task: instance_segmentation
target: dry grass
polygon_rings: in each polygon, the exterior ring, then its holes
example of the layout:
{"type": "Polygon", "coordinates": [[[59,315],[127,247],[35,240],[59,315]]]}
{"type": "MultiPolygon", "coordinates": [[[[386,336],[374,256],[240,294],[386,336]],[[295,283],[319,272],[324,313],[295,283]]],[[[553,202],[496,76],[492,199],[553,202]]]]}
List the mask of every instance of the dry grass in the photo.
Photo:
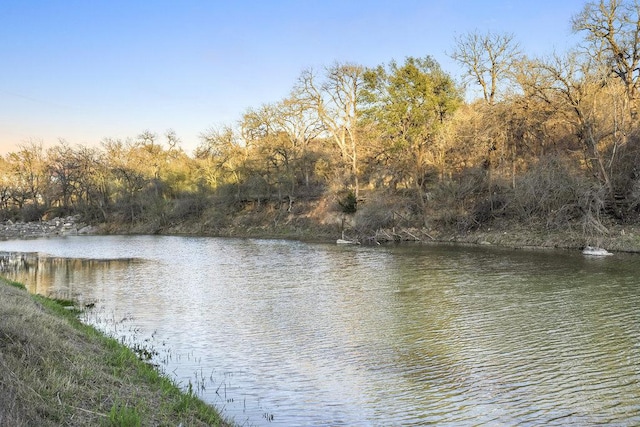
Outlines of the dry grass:
{"type": "Polygon", "coordinates": [[[21,286],[0,279],[0,426],[20,426],[173,425],[194,426],[227,425],[215,410],[192,395],[183,393],[169,380],[161,375],[151,366],[138,360],[134,352],[78,321],[75,315],[58,302],[30,295],[21,286]]]}

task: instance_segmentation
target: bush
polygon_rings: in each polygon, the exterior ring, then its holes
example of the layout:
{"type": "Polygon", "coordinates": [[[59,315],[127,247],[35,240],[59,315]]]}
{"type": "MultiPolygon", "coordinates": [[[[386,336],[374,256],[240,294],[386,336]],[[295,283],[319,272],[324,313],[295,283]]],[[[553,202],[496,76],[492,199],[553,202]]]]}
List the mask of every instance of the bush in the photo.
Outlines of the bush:
{"type": "Polygon", "coordinates": [[[477,227],[479,220],[485,220],[492,216],[482,214],[491,211],[492,202],[488,200],[488,173],[483,167],[475,167],[463,171],[458,175],[448,180],[443,180],[433,187],[431,194],[430,207],[430,215],[434,221],[446,226],[453,226],[462,231],[477,227]]]}
{"type": "Polygon", "coordinates": [[[204,195],[194,195],[192,196],[186,196],[173,201],[173,205],[167,215],[167,221],[170,223],[181,222],[188,219],[201,217],[206,210],[210,207],[211,203],[209,199],[204,195]]]}
{"type": "Polygon", "coordinates": [[[517,219],[525,221],[544,220],[548,228],[558,228],[565,227],[567,223],[580,218],[586,208],[584,196],[588,191],[587,182],[578,169],[554,156],[539,159],[533,167],[517,180],[510,205],[510,211],[517,219]]]}
{"type": "Polygon", "coordinates": [[[23,207],[20,212],[20,219],[24,222],[33,222],[40,221],[44,215],[45,211],[43,207],[32,204],[28,204],[23,207]]]}
{"type": "Polygon", "coordinates": [[[357,209],[357,199],[355,195],[351,190],[337,200],[340,207],[342,212],[346,214],[352,214],[356,213],[357,209]]]}
{"type": "Polygon", "coordinates": [[[396,219],[395,211],[403,208],[403,204],[395,198],[385,193],[375,193],[370,195],[367,201],[360,206],[356,214],[355,219],[356,228],[362,231],[375,231],[381,229],[390,228],[396,226],[396,219]]]}

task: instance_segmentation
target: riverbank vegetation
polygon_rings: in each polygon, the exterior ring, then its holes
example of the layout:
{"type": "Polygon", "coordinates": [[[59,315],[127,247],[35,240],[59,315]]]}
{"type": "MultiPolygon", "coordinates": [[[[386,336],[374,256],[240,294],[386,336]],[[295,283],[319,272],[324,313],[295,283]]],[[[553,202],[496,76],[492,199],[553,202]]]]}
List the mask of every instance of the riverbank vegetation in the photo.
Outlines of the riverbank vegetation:
{"type": "Polygon", "coordinates": [[[640,241],[633,231],[640,221],[640,124],[638,113],[640,78],[640,5],[637,0],[588,2],[569,24],[582,39],[575,49],[541,58],[529,57],[520,47],[514,34],[472,32],[453,40],[449,55],[466,69],[464,86],[429,56],[394,61],[374,67],[345,62],[302,71],[287,97],[272,103],[249,108],[237,123],[202,131],[200,146],[191,155],[183,151],[173,130],[160,135],[149,130],[127,140],[104,139],[99,146],[71,146],[63,140],[46,150],[38,141],[25,142],[20,149],[0,159],[0,219],[31,221],[80,213],[85,223],[103,224],[106,232],[183,233],[214,235],[271,235],[331,237],[343,232],[369,240],[458,239],[498,230],[500,235],[513,234],[570,236],[571,242],[553,243],[562,246],[615,242],[622,235],[630,248],[640,247],[640,241]],[[476,89],[480,99],[466,101],[476,89]]]}
{"type": "Polygon", "coordinates": [[[65,303],[29,294],[22,286],[0,279],[0,396],[0,425],[13,426],[133,426],[148,425],[199,426],[228,425],[213,408],[207,405],[191,393],[182,393],[174,383],[159,374],[154,367],[140,360],[134,352],[113,339],[106,337],[93,328],[81,323],[65,303]]]}

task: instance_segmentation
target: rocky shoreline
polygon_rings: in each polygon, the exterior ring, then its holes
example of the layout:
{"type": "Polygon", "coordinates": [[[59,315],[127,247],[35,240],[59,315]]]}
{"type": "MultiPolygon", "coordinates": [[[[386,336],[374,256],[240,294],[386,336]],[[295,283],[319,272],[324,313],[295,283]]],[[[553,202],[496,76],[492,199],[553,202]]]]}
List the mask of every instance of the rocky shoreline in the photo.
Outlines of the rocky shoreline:
{"type": "Polygon", "coordinates": [[[8,220],[0,223],[0,239],[6,240],[26,238],[48,237],[55,236],[93,234],[97,232],[97,227],[86,224],[80,221],[80,216],[70,216],[63,218],[56,217],[52,219],[35,222],[15,222],[8,220]]]}
{"type": "MultiPolygon", "coordinates": [[[[611,226],[607,233],[597,236],[586,236],[577,229],[548,231],[538,227],[526,227],[516,224],[509,224],[500,229],[482,229],[464,233],[448,232],[444,230],[423,230],[415,229],[378,231],[374,237],[353,234],[353,240],[366,244],[375,244],[391,242],[407,241],[427,243],[442,243],[491,245],[518,249],[531,248],[582,249],[587,246],[597,246],[611,251],[640,253],[640,229],[635,226],[611,226]]],[[[337,231],[332,232],[326,227],[311,228],[260,226],[243,228],[231,226],[213,229],[208,229],[199,223],[188,223],[160,230],[140,225],[134,228],[113,224],[90,225],[83,222],[79,215],[34,222],[16,222],[8,221],[0,222],[0,240],[5,240],[63,236],[102,234],[154,234],[223,237],[277,238],[312,241],[334,241],[339,235],[337,231]]]]}

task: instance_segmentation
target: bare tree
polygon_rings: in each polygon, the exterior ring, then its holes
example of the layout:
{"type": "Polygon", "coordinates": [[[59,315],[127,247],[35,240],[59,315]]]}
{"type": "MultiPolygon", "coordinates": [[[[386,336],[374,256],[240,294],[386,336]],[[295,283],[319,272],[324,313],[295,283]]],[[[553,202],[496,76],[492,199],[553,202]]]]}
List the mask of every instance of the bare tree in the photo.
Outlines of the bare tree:
{"type": "Polygon", "coordinates": [[[514,62],[518,60],[521,54],[519,45],[515,40],[513,34],[500,34],[489,32],[483,34],[475,31],[456,38],[454,50],[450,57],[466,68],[467,82],[476,82],[481,88],[485,102],[493,105],[497,97],[500,85],[502,81],[510,78],[514,62]]]}
{"type": "Polygon", "coordinates": [[[20,210],[29,200],[37,209],[43,201],[46,209],[48,204],[46,197],[46,188],[47,184],[45,156],[42,141],[32,140],[19,146],[19,151],[8,154],[7,159],[10,162],[13,184],[12,198],[20,210]]]}
{"type": "Polygon", "coordinates": [[[572,19],[573,31],[578,32],[586,32],[586,40],[589,45],[588,51],[596,60],[605,62],[613,74],[624,83],[627,106],[633,119],[637,116],[637,104],[640,86],[640,2],[636,0],[599,0],[601,1],[587,3],[582,11],[572,19]]]}
{"type": "Polygon", "coordinates": [[[307,70],[302,73],[299,82],[299,92],[305,101],[315,109],[331,138],[339,148],[342,158],[350,173],[354,193],[357,199],[359,190],[358,177],[358,124],[361,117],[360,107],[362,102],[365,68],[359,65],[346,63],[342,64],[337,63],[327,69],[324,81],[320,82],[312,70],[307,70]]]}
{"type": "Polygon", "coordinates": [[[236,184],[240,181],[240,168],[246,159],[246,150],[239,140],[236,130],[230,126],[226,125],[218,128],[211,128],[200,135],[201,142],[195,152],[195,156],[201,166],[201,175],[208,186],[215,188],[221,185],[229,183],[236,184]]]}
{"type": "Polygon", "coordinates": [[[50,178],[56,190],[56,199],[65,214],[71,209],[78,198],[78,188],[81,168],[73,150],[66,141],[60,140],[59,144],[47,150],[48,169],[50,178]]]}
{"type": "Polygon", "coordinates": [[[607,165],[606,154],[606,146],[615,135],[607,121],[603,119],[602,110],[602,104],[607,100],[607,74],[597,62],[574,51],[564,56],[555,55],[551,60],[532,62],[531,66],[538,70],[531,74],[537,76],[529,82],[535,83],[535,87],[530,87],[526,90],[551,105],[556,105],[559,110],[566,112],[567,125],[574,128],[576,137],[583,145],[586,159],[610,194],[614,194],[610,176],[610,169],[607,165]]]}
{"type": "Polygon", "coordinates": [[[309,145],[324,131],[324,127],[321,121],[316,114],[313,114],[312,107],[296,94],[293,95],[279,103],[275,106],[276,112],[274,119],[280,131],[285,135],[290,147],[294,151],[302,169],[305,185],[309,186],[311,170],[312,166],[309,157],[309,145]]]}
{"type": "Polygon", "coordinates": [[[308,188],[313,165],[309,151],[309,146],[324,130],[324,126],[312,106],[307,102],[294,93],[289,97],[277,103],[264,105],[258,110],[249,109],[245,114],[241,123],[243,137],[260,151],[262,156],[277,170],[282,169],[283,177],[287,184],[287,195],[292,198],[298,180],[302,179],[308,188]]]}

